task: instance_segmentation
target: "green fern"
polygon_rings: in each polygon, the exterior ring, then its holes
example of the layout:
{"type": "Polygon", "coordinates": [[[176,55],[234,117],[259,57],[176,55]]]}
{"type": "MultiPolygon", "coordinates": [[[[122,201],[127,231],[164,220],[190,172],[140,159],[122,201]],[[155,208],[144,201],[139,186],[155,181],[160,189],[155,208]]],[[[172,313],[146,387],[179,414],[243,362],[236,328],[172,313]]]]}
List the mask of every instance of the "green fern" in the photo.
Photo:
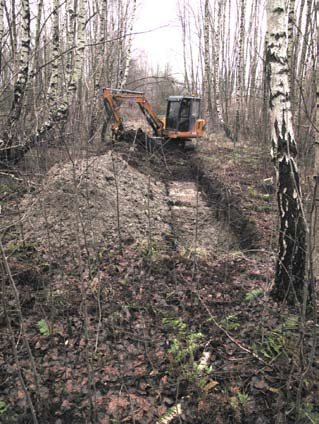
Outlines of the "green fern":
{"type": "Polygon", "coordinates": [[[262,353],[266,358],[272,359],[286,349],[290,349],[292,352],[291,345],[292,345],[291,341],[296,333],[298,329],[299,323],[299,317],[296,315],[289,315],[282,324],[278,325],[275,329],[268,331],[265,335],[262,343],[253,344],[252,349],[256,354],[262,353]]]}
{"type": "Polygon", "coordinates": [[[176,329],[180,331],[183,330],[184,330],[188,327],[187,326],[183,321],[179,319],[167,318],[163,318],[162,323],[166,326],[168,326],[172,328],[172,329],[176,329]]]}
{"type": "Polygon", "coordinates": [[[38,321],[36,325],[41,335],[48,336],[50,335],[50,331],[49,327],[47,323],[44,319],[40,319],[42,320],[38,321]]]}
{"type": "Polygon", "coordinates": [[[240,329],[240,324],[238,320],[238,316],[235,314],[231,314],[227,316],[221,321],[221,325],[227,330],[237,330],[239,327],[240,329]]]}
{"type": "Polygon", "coordinates": [[[246,293],[245,297],[245,301],[247,302],[251,302],[258,298],[263,294],[263,290],[260,288],[258,288],[246,293]]]}
{"type": "Polygon", "coordinates": [[[176,417],[180,415],[181,415],[182,409],[181,404],[178,404],[174,406],[168,409],[169,410],[156,421],[156,424],[168,424],[176,417]]]}
{"type": "Polygon", "coordinates": [[[0,415],[4,414],[7,410],[8,408],[8,404],[7,406],[6,402],[2,401],[0,401],[0,415]]]}
{"type": "Polygon", "coordinates": [[[285,321],[282,325],[282,331],[290,332],[298,329],[299,323],[299,316],[295,315],[289,315],[285,321]]]}
{"type": "Polygon", "coordinates": [[[248,394],[239,392],[237,393],[237,397],[239,401],[239,403],[243,406],[244,406],[249,402],[250,398],[248,394]]]}
{"type": "Polygon", "coordinates": [[[184,322],[178,318],[164,318],[162,321],[165,326],[172,328],[173,336],[171,339],[171,343],[168,351],[171,355],[172,372],[181,374],[186,380],[191,381],[197,386],[201,387],[206,384],[202,382],[202,375],[204,371],[197,366],[195,360],[195,353],[200,347],[201,342],[204,336],[201,332],[196,332],[188,328],[184,322]]]}

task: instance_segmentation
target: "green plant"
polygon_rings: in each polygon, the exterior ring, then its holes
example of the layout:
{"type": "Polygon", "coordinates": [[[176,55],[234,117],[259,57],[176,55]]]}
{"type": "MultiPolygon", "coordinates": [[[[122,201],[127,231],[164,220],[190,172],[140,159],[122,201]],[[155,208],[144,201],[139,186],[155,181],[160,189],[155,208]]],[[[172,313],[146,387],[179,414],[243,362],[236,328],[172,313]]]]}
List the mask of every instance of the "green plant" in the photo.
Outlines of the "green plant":
{"type": "Polygon", "coordinates": [[[182,409],[180,404],[177,404],[167,410],[165,414],[160,417],[156,422],[156,424],[167,424],[171,422],[174,418],[179,416],[182,412],[182,409]]]}
{"type": "Polygon", "coordinates": [[[241,406],[242,405],[244,407],[246,406],[250,399],[249,395],[245,393],[238,392],[237,395],[238,400],[241,406]]]}
{"type": "Polygon", "coordinates": [[[120,284],[124,286],[128,284],[129,280],[129,274],[125,274],[124,278],[120,280],[120,284]]]}
{"type": "Polygon", "coordinates": [[[314,424],[319,424],[319,413],[314,411],[314,404],[310,403],[305,403],[304,405],[303,403],[300,413],[300,418],[302,418],[307,419],[309,423],[314,424]]]}
{"type": "Polygon", "coordinates": [[[263,290],[260,288],[256,288],[258,289],[254,289],[247,293],[246,293],[245,297],[245,301],[247,302],[251,302],[256,299],[260,297],[263,293],[263,290]]]}
{"type": "Polygon", "coordinates": [[[157,242],[153,241],[150,244],[149,240],[145,239],[141,239],[136,242],[133,247],[136,251],[139,254],[147,261],[157,261],[161,259],[162,258],[162,254],[165,250],[165,244],[161,242],[157,242]]]}
{"type": "Polygon", "coordinates": [[[169,348],[169,352],[172,353],[177,363],[182,363],[188,358],[193,361],[194,357],[194,353],[199,346],[199,341],[203,338],[203,334],[199,332],[195,332],[188,329],[186,324],[180,319],[163,318],[163,324],[171,328],[175,332],[175,336],[171,343],[171,347],[169,348]]]}
{"type": "Polygon", "coordinates": [[[238,392],[237,391],[236,396],[231,397],[231,401],[230,402],[231,406],[235,409],[238,409],[240,406],[245,407],[250,400],[249,394],[238,392]]]}
{"type": "Polygon", "coordinates": [[[201,388],[207,383],[207,377],[204,375],[211,372],[211,367],[205,367],[199,366],[195,360],[195,354],[199,349],[204,336],[201,332],[197,332],[189,329],[185,323],[182,320],[173,318],[164,318],[162,321],[164,325],[170,328],[174,334],[174,337],[172,338],[170,347],[168,351],[171,354],[173,363],[172,369],[176,372],[176,371],[184,378],[195,383],[195,385],[201,388]]]}
{"type": "Polygon", "coordinates": [[[49,327],[47,323],[44,319],[42,319],[38,321],[36,325],[41,335],[48,336],[51,334],[49,327]]]}
{"type": "Polygon", "coordinates": [[[9,243],[8,248],[9,253],[12,254],[24,252],[36,252],[37,248],[37,247],[36,243],[23,241],[21,242],[14,243],[14,242],[9,243]]]}
{"type": "Polygon", "coordinates": [[[289,315],[282,324],[278,325],[275,329],[268,331],[264,336],[262,342],[257,342],[252,345],[252,350],[257,354],[262,354],[267,358],[272,359],[281,353],[291,345],[295,345],[288,342],[296,335],[299,323],[299,317],[296,315],[289,315]]]}
{"type": "Polygon", "coordinates": [[[4,414],[7,410],[8,408],[8,404],[7,406],[6,402],[2,401],[0,401],[0,415],[4,414]]]}
{"type": "Polygon", "coordinates": [[[239,327],[240,329],[240,324],[238,320],[238,316],[235,314],[230,314],[223,319],[220,324],[227,330],[237,330],[239,327]]]}

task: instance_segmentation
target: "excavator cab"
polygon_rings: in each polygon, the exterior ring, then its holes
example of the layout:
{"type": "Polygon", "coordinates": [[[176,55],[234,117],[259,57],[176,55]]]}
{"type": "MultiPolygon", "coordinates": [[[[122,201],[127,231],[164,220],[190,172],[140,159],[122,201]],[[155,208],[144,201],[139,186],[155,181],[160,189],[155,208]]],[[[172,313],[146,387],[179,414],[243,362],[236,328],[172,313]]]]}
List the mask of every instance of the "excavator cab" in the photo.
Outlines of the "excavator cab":
{"type": "Polygon", "coordinates": [[[200,119],[200,98],[192,96],[170,96],[168,99],[167,109],[165,123],[165,130],[170,138],[189,137],[190,138],[202,136],[204,123],[204,119],[200,119]]]}

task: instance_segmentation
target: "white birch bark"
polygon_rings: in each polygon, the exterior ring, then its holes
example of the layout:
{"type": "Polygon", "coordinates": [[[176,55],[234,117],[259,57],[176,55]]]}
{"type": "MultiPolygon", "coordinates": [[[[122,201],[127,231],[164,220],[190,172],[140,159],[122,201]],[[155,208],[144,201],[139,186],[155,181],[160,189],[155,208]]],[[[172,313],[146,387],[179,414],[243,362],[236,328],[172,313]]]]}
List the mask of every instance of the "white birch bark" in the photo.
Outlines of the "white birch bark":
{"type": "Polygon", "coordinates": [[[65,9],[66,7],[65,18],[66,42],[66,50],[67,48],[65,71],[65,90],[69,92],[69,88],[71,85],[72,74],[74,59],[74,49],[76,42],[75,36],[75,32],[76,14],[74,8],[74,0],[66,0],[65,9]]]}
{"type": "Polygon", "coordinates": [[[298,75],[299,84],[301,83],[304,76],[304,71],[306,66],[306,62],[307,52],[309,48],[310,25],[311,21],[312,7],[312,0],[307,0],[306,4],[307,6],[307,11],[306,16],[305,27],[303,33],[303,40],[301,54],[299,62],[299,66],[298,75]]]}
{"type": "Polygon", "coordinates": [[[238,48],[237,67],[236,90],[236,114],[235,121],[234,142],[238,142],[240,128],[241,110],[243,92],[244,78],[244,51],[245,29],[245,20],[246,0],[241,0],[240,7],[240,19],[239,42],[238,48]]]}
{"type": "Polygon", "coordinates": [[[212,124],[212,105],[211,90],[210,53],[210,45],[209,41],[210,37],[210,30],[209,32],[210,24],[210,11],[209,0],[205,0],[204,13],[204,79],[203,83],[204,87],[205,111],[206,124],[208,129],[212,124]]]}
{"type": "Polygon", "coordinates": [[[187,41],[187,33],[186,12],[186,5],[185,0],[181,6],[179,2],[178,4],[179,10],[178,9],[179,20],[181,25],[182,35],[183,56],[184,78],[184,83],[186,87],[187,92],[190,93],[190,87],[188,74],[187,57],[187,49],[186,45],[187,41]]]}
{"type": "Polygon", "coordinates": [[[49,104],[51,108],[56,108],[58,101],[58,94],[59,72],[59,66],[60,60],[59,56],[60,52],[60,46],[59,23],[59,16],[60,0],[53,0],[52,23],[52,53],[53,59],[51,67],[51,75],[49,87],[48,92],[48,96],[49,104]]]}
{"type": "MultiPolygon", "coordinates": [[[[46,133],[52,129],[57,123],[66,121],[69,113],[70,104],[75,95],[78,85],[79,80],[82,75],[82,67],[84,59],[85,39],[85,20],[86,0],[80,0],[78,6],[78,13],[76,16],[72,8],[68,11],[70,15],[69,28],[70,28],[69,37],[69,44],[73,36],[73,28],[77,27],[77,43],[75,47],[75,55],[72,69],[69,70],[71,73],[67,89],[64,91],[63,95],[58,97],[54,106],[51,110],[48,118],[32,138],[30,142],[30,146],[35,144],[46,135],[46,133]],[[75,26],[75,21],[77,17],[77,26],[75,26]]],[[[66,65],[70,67],[70,62],[66,65]]],[[[60,0],[53,0],[56,2],[60,0]]],[[[53,102],[53,98],[51,94],[52,100],[53,102]]]]}
{"type": "MultiPolygon", "coordinates": [[[[287,52],[288,64],[291,71],[293,48],[294,35],[295,19],[295,0],[289,0],[289,4],[288,23],[288,45],[287,52]]],[[[292,74],[290,70],[290,75],[292,74]]]]}
{"type": "Polygon", "coordinates": [[[250,51],[249,63],[250,61],[250,69],[248,78],[248,82],[247,95],[249,92],[249,99],[247,103],[248,112],[252,118],[254,123],[256,120],[256,80],[257,74],[258,56],[256,53],[259,48],[258,42],[259,36],[259,15],[260,17],[259,0],[255,0],[252,4],[250,20],[250,24],[249,33],[255,34],[254,35],[251,40],[249,52],[250,51]]]}
{"type": "Polygon", "coordinates": [[[77,89],[78,82],[81,80],[84,60],[85,44],[86,37],[85,36],[85,26],[86,24],[85,19],[85,15],[87,7],[87,0],[79,0],[78,4],[77,23],[77,40],[74,59],[73,70],[68,90],[73,95],[77,89]]]}
{"type": "Polygon", "coordinates": [[[38,52],[40,44],[40,36],[41,24],[43,8],[43,0],[39,0],[38,3],[36,20],[36,24],[35,41],[34,47],[35,55],[35,60],[34,58],[36,65],[38,62],[39,55],[38,52]]]}
{"type": "Polygon", "coordinates": [[[270,112],[272,132],[271,136],[272,146],[271,152],[275,165],[278,177],[277,193],[280,224],[279,241],[279,250],[276,268],[275,284],[272,294],[278,300],[287,299],[291,302],[302,301],[305,266],[305,222],[303,212],[298,170],[295,158],[297,154],[297,150],[292,123],[292,116],[289,97],[289,74],[287,56],[288,11],[285,0],[268,0],[267,9],[268,40],[267,57],[270,74],[270,112]]]}
{"type": "Polygon", "coordinates": [[[220,83],[219,79],[220,71],[220,59],[219,61],[220,53],[220,27],[222,15],[221,11],[222,5],[221,0],[218,0],[218,5],[216,29],[215,38],[215,50],[214,71],[215,93],[215,100],[217,116],[219,124],[224,128],[225,123],[222,114],[221,104],[220,97],[220,83]]]}
{"type": "MultiPolygon", "coordinates": [[[[317,0],[316,7],[316,14],[317,36],[317,46],[316,69],[316,125],[317,131],[316,129],[315,144],[315,174],[318,182],[319,184],[319,129],[318,131],[319,125],[319,3],[317,0]]],[[[319,207],[319,197],[317,201],[318,203],[318,209],[319,207]]]]}
{"type": "Polygon", "coordinates": [[[30,46],[31,39],[30,38],[30,17],[29,0],[22,0],[21,6],[22,8],[21,40],[21,44],[19,65],[19,69],[17,79],[15,83],[14,90],[14,97],[9,117],[9,126],[19,119],[21,113],[25,91],[28,79],[29,64],[30,46]]]}
{"type": "Polygon", "coordinates": [[[124,62],[123,77],[121,78],[121,82],[120,86],[122,90],[124,86],[125,86],[127,81],[129,69],[129,65],[131,60],[132,46],[132,36],[135,19],[136,9],[136,0],[133,0],[132,10],[130,23],[128,39],[127,45],[126,56],[124,62]]]}
{"type": "Polygon", "coordinates": [[[319,71],[318,67],[319,63],[319,3],[317,0],[316,9],[317,41],[316,74],[316,128],[315,137],[314,156],[315,154],[314,163],[314,179],[315,183],[314,190],[314,198],[312,214],[312,246],[313,250],[311,259],[314,269],[313,269],[316,282],[318,282],[319,278],[319,265],[318,267],[319,249],[318,237],[319,231],[319,129],[318,131],[319,123],[319,71]]]}
{"type": "Polygon", "coordinates": [[[3,44],[4,26],[4,0],[0,0],[0,74],[2,70],[2,62],[3,48],[3,44]]]}
{"type": "Polygon", "coordinates": [[[13,96],[11,107],[3,134],[3,139],[0,140],[0,145],[1,149],[0,154],[0,159],[7,161],[16,161],[21,155],[21,153],[24,149],[23,142],[16,132],[16,126],[21,114],[28,80],[29,68],[30,46],[30,13],[29,0],[21,0],[21,7],[22,18],[21,29],[21,43],[19,65],[18,75],[14,85],[13,96]],[[13,147],[13,141],[15,145],[13,147]]]}
{"type": "MultiPolygon", "coordinates": [[[[295,35],[293,44],[292,61],[291,68],[292,72],[292,76],[291,78],[295,83],[295,80],[297,73],[298,58],[300,55],[300,45],[301,45],[300,41],[302,34],[301,27],[302,29],[302,23],[304,19],[304,10],[306,2],[306,0],[302,0],[300,1],[299,12],[298,21],[295,35]]],[[[291,88],[293,92],[292,94],[292,98],[294,98],[294,94],[295,84],[293,84],[291,88]]],[[[295,17],[295,20],[297,20],[297,17],[295,17]]]]}
{"type": "MultiPolygon", "coordinates": [[[[106,58],[108,53],[108,49],[106,41],[107,39],[108,12],[109,2],[108,0],[102,0],[99,10],[99,31],[97,37],[100,42],[96,50],[96,60],[94,72],[94,76],[91,81],[92,85],[92,95],[90,99],[90,111],[91,115],[89,129],[89,143],[93,142],[97,129],[103,119],[98,112],[100,101],[100,87],[106,85],[107,78],[105,74],[107,73],[106,58]]],[[[104,121],[102,129],[101,139],[104,141],[107,123],[104,121]]],[[[98,8],[98,1],[97,6],[98,8]]]]}
{"type": "Polygon", "coordinates": [[[125,32],[125,14],[122,0],[117,0],[118,10],[118,24],[117,33],[118,41],[117,62],[118,64],[117,69],[116,82],[116,86],[119,87],[121,83],[121,79],[123,78],[124,64],[124,54],[125,32]]]}
{"type": "MultiPolygon", "coordinates": [[[[13,71],[14,75],[16,73],[17,57],[17,35],[16,14],[16,4],[15,0],[11,0],[11,18],[10,27],[12,46],[12,61],[13,71]]],[[[23,6],[22,4],[22,8],[23,10],[23,6]]]]}

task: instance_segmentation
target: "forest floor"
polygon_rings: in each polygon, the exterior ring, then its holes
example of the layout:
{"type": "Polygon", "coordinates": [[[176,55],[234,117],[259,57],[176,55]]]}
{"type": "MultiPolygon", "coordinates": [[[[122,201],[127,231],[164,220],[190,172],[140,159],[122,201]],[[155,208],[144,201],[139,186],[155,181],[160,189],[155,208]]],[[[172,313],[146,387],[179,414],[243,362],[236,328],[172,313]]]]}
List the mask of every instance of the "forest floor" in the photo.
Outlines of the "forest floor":
{"type": "Polygon", "coordinates": [[[1,286],[2,302],[0,313],[0,423],[33,423],[32,404],[39,423],[98,423],[102,424],[133,423],[147,424],[156,423],[319,423],[319,360],[314,355],[315,322],[310,319],[301,321],[299,313],[273,302],[269,296],[274,271],[276,236],[276,205],[271,166],[259,144],[242,143],[235,146],[220,134],[213,134],[199,144],[195,151],[186,151],[177,145],[147,144],[141,135],[130,132],[127,141],[105,146],[99,154],[92,152],[73,159],[69,153],[54,163],[44,175],[33,172],[28,164],[20,171],[25,178],[4,176],[1,180],[0,191],[2,206],[2,239],[6,259],[2,265],[6,278],[1,286]]]}

